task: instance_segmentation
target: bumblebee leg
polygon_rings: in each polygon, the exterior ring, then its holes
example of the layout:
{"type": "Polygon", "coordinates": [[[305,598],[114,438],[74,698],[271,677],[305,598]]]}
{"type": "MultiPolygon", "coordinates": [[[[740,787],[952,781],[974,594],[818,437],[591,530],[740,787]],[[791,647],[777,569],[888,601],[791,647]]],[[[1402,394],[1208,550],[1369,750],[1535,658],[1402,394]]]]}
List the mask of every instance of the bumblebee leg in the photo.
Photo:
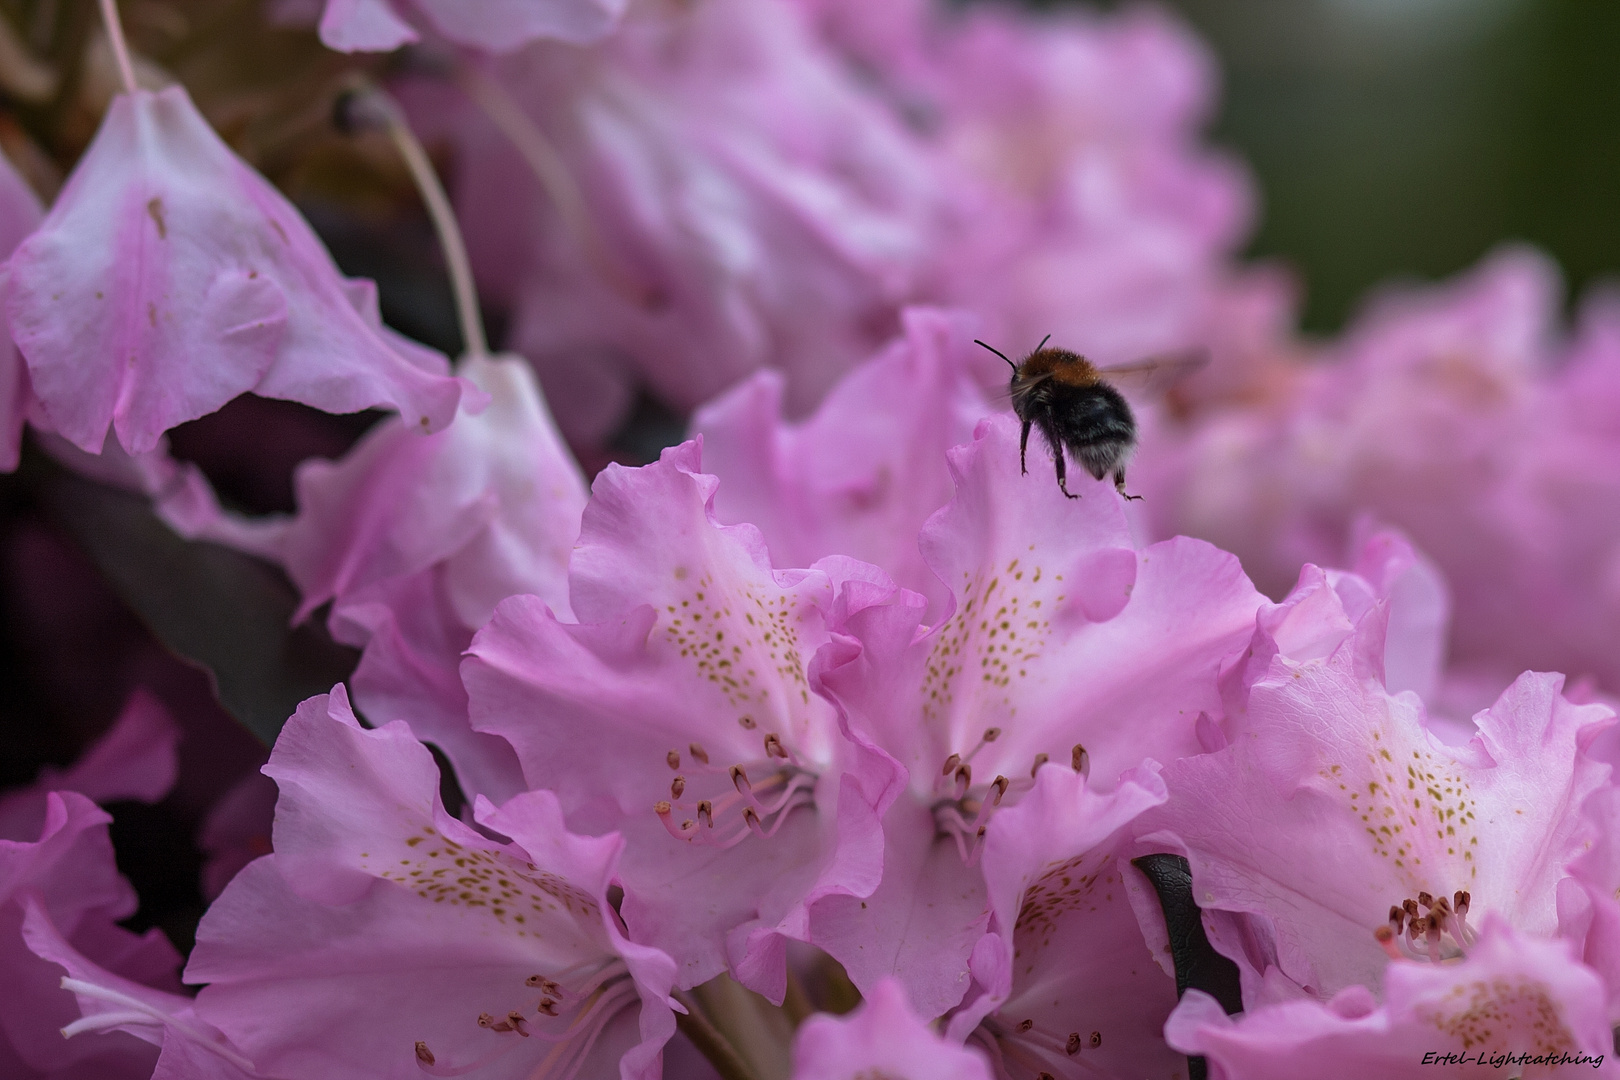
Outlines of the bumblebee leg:
{"type": "Polygon", "coordinates": [[[1066,454],[1060,445],[1056,450],[1054,457],[1057,481],[1061,491],[1067,497],[1071,499],[1078,499],[1079,495],[1068,492],[1066,485],[1066,454]]]}
{"type": "Polygon", "coordinates": [[[1134,495],[1128,494],[1125,490],[1125,474],[1123,469],[1116,471],[1114,475],[1115,485],[1118,492],[1124,499],[1129,500],[1141,501],[1143,497],[1139,495],[1134,495]]]}
{"type": "Polygon", "coordinates": [[[1020,444],[1020,457],[1021,475],[1027,475],[1026,456],[1028,438],[1032,427],[1032,423],[1026,420],[1022,425],[1020,444]]]}

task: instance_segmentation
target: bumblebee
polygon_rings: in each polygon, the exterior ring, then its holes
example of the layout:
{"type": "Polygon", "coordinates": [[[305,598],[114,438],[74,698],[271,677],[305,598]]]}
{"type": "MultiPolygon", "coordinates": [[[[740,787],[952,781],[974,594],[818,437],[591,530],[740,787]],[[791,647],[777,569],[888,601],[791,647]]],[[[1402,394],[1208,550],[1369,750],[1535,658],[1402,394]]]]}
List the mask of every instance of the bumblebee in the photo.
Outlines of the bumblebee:
{"type": "Polygon", "coordinates": [[[1099,368],[1080,355],[1067,350],[1045,347],[1050,335],[1019,364],[986,343],[974,341],[1003,359],[1012,369],[1009,390],[1010,403],[1022,424],[1020,447],[1021,472],[1027,474],[1027,444],[1031,428],[1038,428],[1051,448],[1059,488],[1068,498],[1079,498],[1066,487],[1066,458],[1069,454],[1098,481],[1112,473],[1116,489],[1125,499],[1141,499],[1125,492],[1125,466],[1137,443],[1137,423],[1127,400],[1110,380],[1124,377],[1156,383],[1176,379],[1204,363],[1201,356],[1160,357],[1129,364],[1099,368]]]}

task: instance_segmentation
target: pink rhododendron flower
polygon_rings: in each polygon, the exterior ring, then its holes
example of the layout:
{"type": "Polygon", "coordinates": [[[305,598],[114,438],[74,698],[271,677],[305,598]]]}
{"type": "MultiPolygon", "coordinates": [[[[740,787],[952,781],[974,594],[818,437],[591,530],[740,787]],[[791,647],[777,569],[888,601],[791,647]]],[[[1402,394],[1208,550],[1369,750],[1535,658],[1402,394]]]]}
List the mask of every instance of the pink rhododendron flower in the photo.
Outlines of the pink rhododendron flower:
{"type": "Polygon", "coordinates": [[[1501,916],[1488,915],[1468,956],[1456,964],[1434,965],[1403,960],[1390,964],[1384,975],[1382,1004],[1364,986],[1352,985],[1326,1001],[1298,1000],[1272,1005],[1231,1019],[1207,994],[1191,989],[1168,1022],[1165,1035],[1176,1048],[1208,1058],[1213,1080],[1288,1080],[1305,1075],[1331,1080],[1476,1076],[1505,1068],[1525,1077],[1615,1075],[1617,1071],[1602,979],[1572,958],[1567,944],[1519,933],[1501,916]]]}
{"type": "Polygon", "coordinates": [[[1157,12],[1141,10],[1110,18],[1043,19],[983,8],[938,38],[936,88],[943,139],[955,158],[999,193],[1010,216],[969,233],[951,261],[950,299],[982,313],[1004,351],[1026,351],[1044,335],[1105,364],[1202,343],[1216,314],[1227,257],[1248,230],[1250,196],[1246,179],[1231,162],[1198,145],[1196,134],[1213,98],[1212,64],[1189,32],[1157,12]]]}
{"type": "Polygon", "coordinates": [[[1423,704],[1413,693],[1390,694],[1382,681],[1387,607],[1377,604],[1353,624],[1339,595],[1315,567],[1307,567],[1295,597],[1261,615],[1242,677],[1248,689],[1242,709],[1228,709],[1228,746],[1166,766],[1170,800],[1140,820],[1146,847],[1186,854],[1214,944],[1239,965],[1248,1004],[1304,993],[1325,1001],[1349,985],[1377,986],[1391,956],[1436,961],[1470,953],[1482,913],[1495,912],[1524,933],[1550,937],[1558,928],[1555,896],[1568,865],[1591,842],[1580,804],[1608,781],[1609,768],[1587,757],[1583,750],[1614,718],[1606,706],[1574,706],[1561,695],[1562,676],[1525,673],[1476,721],[1477,735],[1465,746],[1447,746],[1428,730],[1423,704]]]}
{"type": "Polygon", "coordinates": [[[957,496],[926,525],[921,541],[928,564],[951,589],[955,610],[933,627],[923,626],[923,598],[905,593],[848,615],[837,643],[818,660],[818,685],[862,732],[907,767],[910,791],[888,812],[883,884],[864,902],[831,898],[818,913],[815,940],[843,963],[858,987],[894,973],[905,982],[919,1011],[943,1012],[968,989],[968,958],[985,929],[989,906],[977,871],[968,871],[979,831],[999,804],[1026,791],[1045,760],[1091,773],[1105,792],[1147,757],[1166,760],[1199,751],[1197,718],[1221,708],[1217,675],[1247,640],[1260,599],[1232,557],[1185,537],[1137,551],[1112,487],[1088,481],[1079,500],[1066,499],[1047,474],[1018,472],[1018,424],[1006,415],[981,421],[972,443],[949,454],[957,496]]]}
{"type": "Polygon", "coordinates": [[[475,813],[482,827],[511,840],[500,841],[447,815],[438,799],[438,772],[428,751],[399,722],[371,731],[359,727],[341,688],[305,702],[284,729],[266,771],[280,786],[274,853],[240,872],[205,917],[185,977],[209,983],[196,998],[195,1014],[221,1031],[267,1074],[407,1078],[468,1073],[515,1078],[619,1074],[629,1080],[657,1078],[660,1049],[676,1028],[667,997],[676,969],[666,955],[626,941],[607,894],[623,844],[617,836],[581,837],[566,831],[556,799],[546,791],[522,794],[498,807],[480,798],[475,813]]]}
{"type": "Polygon", "coordinates": [[[419,12],[434,30],[452,42],[499,53],[512,51],[535,40],[554,39],[579,44],[596,41],[611,31],[628,6],[628,0],[328,0],[319,24],[320,37],[328,47],[342,51],[389,51],[420,38],[405,13],[419,12]]]}
{"type": "Polygon", "coordinates": [[[331,626],[337,639],[366,649],[353,681],[357,702],[378,719],[405,719],[419,737],[437,743],[451,759],[466,790],[504,800],[524,788],[516,761],[504,741],[468,728],[465,696],[458,673],[461,654],[501,600],[513,594],[534,594],[567,614],[567,564],[586,499],[584,480],[558,435],[532,374],[522,362],[509,358],[467,358],[458,368],[467,381],[489,395],[490,404],[477,414],[464,410],[446,430],[423,438],[402,420],[390,420],[369,433],[341,462],[307,461],[296,474],[300,512],[286,535],[286,568],[303,596],[300,618],[332,600],[331,626]]]}
{"type": "Polygon", "coordinates": [[[29,918],[54,925],[53,934],[70,937],[76,946],[125,978],[149,985],[175,987],[180,957],[159,929],[138,936],[115,924],[136,911],[135,893],[116,870],[106,826],[111,819],[89,800],[158,802],[168,794],[176,779],[179,729],[163,705],[143,690],[134,692],[113,726],[65,770],[45,769],[32,785],[0,794],[0,1074],[21,1080],[72,1075],[149,1077],[156,1054],[129,1039],[64,1041],[58,1030],[78,1016],[71,996],[58,986],[62,972],[29,950],[21,930],[29,918]]]}
{"type": "Polygon", "coordinates": [[[175,985],[174,973],[182,960],[159,929],[138,936],[116,924],[136,911],[135,892],[117,872],[106,827],[111,819],[88,799],[74,792],[43,792],[43,823],[33,839],[0,837],[0,1071],[23,1080],[61,1076],[76,1068],[101,1070],[80,1075],[139,1078],[150,1075],[157,1053],[129,1036],[64,1041],[61,1030],[80,1016],[72,995],[60,987],[62,969],[31,951],[21,935],[26,913],[33,912],[84,953],[128,980],[149,986],[175,985]]]}
{"type": "Polygon", "coordinates": [[[523,178],[524,160],[476,114],[448,129],[462,149],[456,201],[487,290],[520,297],[520,317],[511,345],[535,362],[570,440],[593,445],[622,422],[639,387],[681,411],[691,410],[765,363],[784,371],[788,411],[803,416],[839,376],[893,336],[901,304],[923,294],[946,224],[969,202],[937,156],[851,81],[836,57],[819,47],[787,0],[719,0],[684,9],[647,12],[592,51],[537,48],[492,68],[491,76],[526,112],[556,162],[548,189],[523,178]]]}
{"type": "MultiPolygon", "coordinates": [[[[1187,29],[1161,12],[1143,9],[1105,16],[1071,9],[1056,17],[1008,7],[949,12],[927,3],[858,4],[840,0],[798,0],[829,43],[849,56],[881,98],[943,151],[958,182],[974,185],[993,212],[975,212],[953,236],[943,281],[929,298],[965,306],[985,318],[991,340],[1008,352],[1027,350],[1046,334],[1103,362],[1130,361],[1167,349],[1199,345],[1215,349],[1218,369],[1225,369],[1225,352],[1263,353],[1272,342],[1240,343],[1229,324],[1248,321],[1256,299],[1286,318],[1292,314],[1289,290],[1271,271],[1240,270],[1229,262],[1252,218],[1250,185],[1236,164],[1200,144],[1198,129],[1211,113],[1217,75],[1205,48],[1187,29]]],[[[1285,329],[1269,317],[1271,333],[1285,329]]]]}
{"type": "Polygon", "coordinates": [[[1162,1025],[1176,1004],[1176,984],[1150,953],[1127,894],[1127,878],[1137,873],[1120,855],[1125,826],[1139,813],[1164,801],[1166,791],[1153,766],[1128,771],[1112,794],[1097,795],[1082,775],[1050,763],[1039,769],[1035,787],[1016,805],[1001,811],[989,822],[982,863],[994,915],[993,930],[973,952],[972,969],[984,992],[950,1017],[949,1032],[988,1048],[1004,1074],[1048,1073],[1056,1078],[1182,1076],[1185,1060],[1162,1042],[1162,1025]]]}
{"type": "Polygon", "coordinates": [[[578,624],[562,622],[536,597],[509,598],[475,639],[463,669],[475,728],[505,737],[515,746],[529,785],[556,791],[574,829],[624,833],[624,915],[634,934],[677,957],[683,987],[705,982],[729,967],[742,983],[780,1002],[785,986],[785,939],[807,939],[807,910],[825,896],[869,896],[882,870],[881,812],[896,789],[898,769],[890,758],[843,731],[831,706],[812,692],[805,665],[829,637],[835,611],[856,610],[895,591],[877,569],[845,558],[826,559],[806,570],[773,570],[759,532],[749,525],[721,526],[712,514],[715,478],[699,473],[698,443],[668,449],[659,462],[635,471],[612,465],[598,477],[570,569],[571,604],[578,624]]]}
{"type": "Polygon", "coordinates": [[[923,1075],[940,1080],[991,1080],[993,1074],[982,1053],[941,1039],[910,1009],[904,988],[894,980],[877,983],[859,1009],[843,1019],[821,1014],[807,1018],[795,1037],[793,1080],[850,1080],[854,1077],[913,1076],[923,1075]]]}
{"type": "Polygon", "coordinates": [[[1181,473],[1162,484],[1146,470],[1147,510],[1159,530],[1199,534],[1238,554],[1264,589],[1280,592],[1304,560],[1325,564],[1338,561],[1364,512],[1403,529],[1445,575],[1456,608],[1450,644],[1451,681],[1491,685],[1482,703],[1527,666],[1620,685],[1611,642],[1620,631],[1620,609],[1610,584],[1620,563],[1620,521],[1607,509],[1616,505],[1614,408],[1620,340],[1614,302],[1599,292],[1583,309],[1579,332],[1568,345],[1559,343],[1557,271],[1536,253],[1510,247],[1452,282],[1385,293],[1318,362],[1300,366],[1281,402],[1210,415],[1175,453],[1181,473]]]}
{"type": "Polygon", "coordinates": [[[797,424],[782,419],[783,379],[777,371],[760,372],[702,409],[693,417],[693,432],[703,435],[705,464],[721,481],[715,495],[716,514],[723,520],[758,526],[778,565],[808,565],[827,555],[851,555],[881,567],[898,583],[941,604],[947,590],[924,561],[916,538],[927,518],[951,499],[952,487],[945,451],[970,439],[977,421],[992,410],[974,375],[986,359],[1000,368],[1001,362],[972,343],[962,314],[910,308],[903,314],[904,336],[843,378],[809,419],[797,424]]]}
{"type": "Polygon", "coordinates": [[[116,96],[100,130],[38,231],[16,250],[9,264],[5,312],[47,425],[88,453],[100,452],[110,424],[123,448],[138,455],[154,448],[165,429],[213,411],[243,392],[290,399],[335,413],[386,405],[397,409],[412,426],[431,431],[449,423],[461,392],[437,356],[428,364],[418,349],[404,354],[385,340],[361,309],[364,294],[347,286],[313,232],[283,196],[234,156],[198,113],[182,88],[140,92],[116,96]]]}

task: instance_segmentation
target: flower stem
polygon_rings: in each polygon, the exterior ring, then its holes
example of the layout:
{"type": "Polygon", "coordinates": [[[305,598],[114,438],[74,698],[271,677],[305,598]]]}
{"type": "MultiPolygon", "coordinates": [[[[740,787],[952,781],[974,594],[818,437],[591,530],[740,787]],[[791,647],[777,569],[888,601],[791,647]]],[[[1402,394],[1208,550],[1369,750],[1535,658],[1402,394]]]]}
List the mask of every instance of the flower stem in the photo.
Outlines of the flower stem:
{"type": "Polygon", "coordinates": [[[753,1072],[721,1032],[711,1024],[698,1004],[691,995],[677,990],[673,995],[688,1010],[684,1014],[676,1012],[677,1027],[715,1068],[723,1080],[757,1080],[753,1072]]]}
{"type": "Polygon", "coordinates": [[[463,342],[464,355],[468,357],[487,357],[489,351],[481,320],[474,281],[463,237],[448,197],[425,150],[410,128],[396,102],[385,92],[373,86],[367,86],[355,92],[354,104],[359,105],[364,118],[374,120],[382,126],[406,163],[431,218],[445,258],[463,342]]]}
{"type": "Polygon", "coordinates": [[[136,91],[137,87],[133,64],[120,21],[115,0],[100,0],[100,8],[107,31],[111,47],[118,64],[125,91],[132,94],[136,91]]]}
{"type": "Polygon", "coordinates": [[[728,974],[723,974],[692,990],[690,995],[703,1010],[703,1014],[750,1070],[750,1075],[760,1080],[788,1080],[792,1070],[788,1049],[795,1029],[794,1021],[783,1008],[772,1004],[762,996],[744,987],[728,974]]]}

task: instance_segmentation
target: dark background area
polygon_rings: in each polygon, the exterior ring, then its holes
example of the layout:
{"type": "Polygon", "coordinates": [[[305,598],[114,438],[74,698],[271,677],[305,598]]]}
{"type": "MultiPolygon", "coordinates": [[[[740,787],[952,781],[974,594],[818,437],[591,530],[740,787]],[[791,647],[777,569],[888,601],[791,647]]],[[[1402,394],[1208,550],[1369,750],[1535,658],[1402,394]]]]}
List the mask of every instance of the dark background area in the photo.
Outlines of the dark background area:
{"type": "Polygon", "coordinates": [[[1261,220],[1249,254],[1282,258],[1296,269],[1305,287],[1304,325],[1315,333],[1336,331],[1369,288],[1394,276],[1436,277],[1458,271],[1504,240],[1531,241],[1557,258],[1574,290],[1620,266],[1620,6],[1606,0],[1172,0],[1220,56],[1226,87],[1212,136],[1248,160],[1261,190],[1261,220]]]}

